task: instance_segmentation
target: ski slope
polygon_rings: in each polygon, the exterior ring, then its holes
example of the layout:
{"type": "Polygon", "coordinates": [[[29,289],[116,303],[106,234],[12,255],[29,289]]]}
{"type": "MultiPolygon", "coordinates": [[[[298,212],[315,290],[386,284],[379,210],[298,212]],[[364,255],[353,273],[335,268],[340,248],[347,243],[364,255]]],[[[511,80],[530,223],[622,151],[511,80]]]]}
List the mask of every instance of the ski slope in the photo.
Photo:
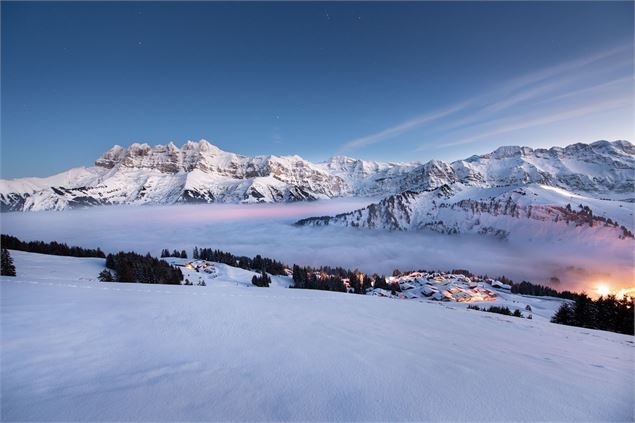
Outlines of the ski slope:
{"type": "Polygon", "coordinates": [[[95,281],[104,260],[47,256],[12,251],[19,277],[0,277],[2,342],[1,403],[2,421],[395,421],[399,420],[488,421],[633,421],[634,337],[552,324],[543,319],[528,320],[468,310],[454,305],[284,288],[258,288],[240,282],[244,276],[225,268],[205,286],[181,286],[102,283],[95,281]]]}

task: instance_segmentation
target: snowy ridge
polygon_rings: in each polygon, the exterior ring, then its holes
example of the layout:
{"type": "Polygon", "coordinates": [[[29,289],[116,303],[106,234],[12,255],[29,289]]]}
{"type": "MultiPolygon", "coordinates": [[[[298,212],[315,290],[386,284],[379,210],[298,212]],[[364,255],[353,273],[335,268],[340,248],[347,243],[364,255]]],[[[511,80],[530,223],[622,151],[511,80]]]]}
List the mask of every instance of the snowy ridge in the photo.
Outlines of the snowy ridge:
{"type": "Polygon", "coordinates": [[[523,239],[542,238],[555,240],[563,237],[575,237],[581,240],[596,240],[600,238],[633,240],[633,208],[631,203],[600,199],[574,194],[559,188],[535,184],[520,186],[485,188],[475,187],[457,183],[422,192],[407,191],[384,199],[361,209],[331,217],[317,217],[300,220],[297,225],[321,226],[328,225],[390,230],[427,230],[448,234],[470,233],[494,236],[498,238],[518,237],[523,239]]]}
{"type": "Polygon", "coordinates": [[[589,197],[633,201],[635,178],[635,147],[627,141],[600,141],[590,144],[574,144],[563,148],[533,149],[526,147],[501,147],[491,153],[449,163],[433,160],[426,163],[387,163],[359,160],[340,156],[321,163],[312,163],[297,156],[263,156],[249,157],[224,151],[202,139],[198,142],[189,141],[179,148],[172,143],[165,145],[132,144],[127,148],[115,146],[98,158],[93,167],[73,169],[47,178],[26,178],[0,181],[0,206],[3,211],[61,210],[88,206],[118,204],[170,204],[182,202],[288,202],[352,196],[389,196],[407,191],[422,192],[449,186],[484,188],[538,184],[562,189],[589,197]]]}

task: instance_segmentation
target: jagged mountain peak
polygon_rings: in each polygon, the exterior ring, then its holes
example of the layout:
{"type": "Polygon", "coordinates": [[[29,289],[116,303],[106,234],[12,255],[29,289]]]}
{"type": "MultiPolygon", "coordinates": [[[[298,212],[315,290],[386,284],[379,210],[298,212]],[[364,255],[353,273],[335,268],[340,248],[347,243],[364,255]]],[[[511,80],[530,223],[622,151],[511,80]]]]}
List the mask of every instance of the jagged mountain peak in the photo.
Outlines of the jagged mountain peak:
{"type": "Polygon", "coordinates": [[[617,140],[612,142],[608,141],[596,141],[602,143],[606,142],[613,146],[622,150],[626,152],[635,153],[635,147],[632,143],[627,140],[617,140]]]}
{"type": "Polygon", "coordinates": [[[211,148],[214,148],[220,150],[219,148],[210,143],[205,139],[202,139],[198,141],[187,140],[189,141],[185,142],[181,148],[183,150],[201,150],[205,151],[211,148]]]}
{"type": "Polygon", "coordinates": [[[179,148],[172,142],[151,146],[147,143],[133,143],[126,148],[115,145],[94,162],[96,166],[111,169],[118,165],[127,168],[146,168],[157,169],[163,172],[172,173],[183,171],[190,171],[207,158],[231,153],[227,153],[204,139],[197,142],[189,140],[179,148]]]}
{"type": "Polygon", "coordinates": [[[492,158],[499,159],[517,157],[525,156],[533,154],[533,149],[528,147],[515,146],[511,145],[509,146],[503,146],[499,147],[488,155],[492,158]]]}
{"type": "Polygon", "coordinates": [[[95,165],[99,167],[112,168],[123,159],[126,153],[126,149],[119,145],[115,145],[106,152],[95,161],[95,165]]]}
{"type": "Polygon", "coordinates": [[[344,164],[357,162],[362,160],[343,155],[335,155],[321,163],[330,164],[344,164]]]}
{"type": "Polygon", "coordinates": [[[588,145],[588,147],[596,151],[617,152],[621,152],[629,154],[635,154],[635,146],[627,140],[617,140],[615,141],[599,140],[588,145]]]}
{"type": "Polygon", "coordinates": [[[194,142],[193,144],[197,146],[199,151],[208,153],[217,154],[224,153],[226,152],[215,145],[209,142],[205,139],[202,139],[197,142],[199,143],[194,142]]]}
{"type": "Polygon", "coordinates": [[[490,153],[448,163],[440,160],[402,163],[367,161],[344,156],[334,156],[325,162],[313,163],[298,156],[277,156],[271,155],[250,157],[224,151],[202,138],[198,141],[187,141],[180,148],[172,142],[153,146],[146,143],[134,143],[127,147],[115,145],[96,160],[94,167],[81,170],[75,169],[47,178],[27,178],[0,181],[0,205],[3,210],[44,210],[103,204],[173,203],[183,201],[228,202],[276,202],[351,196],[385,197],[407,191],[422,192],[445,186],[452,187],[469,186],[482,188],[539,184],[602,198],[632,199],[634,190],[635,150],[629,141],[598,141],[591,144],[575,144],[547,149],[512,146],[501,147],[490,153]]]}

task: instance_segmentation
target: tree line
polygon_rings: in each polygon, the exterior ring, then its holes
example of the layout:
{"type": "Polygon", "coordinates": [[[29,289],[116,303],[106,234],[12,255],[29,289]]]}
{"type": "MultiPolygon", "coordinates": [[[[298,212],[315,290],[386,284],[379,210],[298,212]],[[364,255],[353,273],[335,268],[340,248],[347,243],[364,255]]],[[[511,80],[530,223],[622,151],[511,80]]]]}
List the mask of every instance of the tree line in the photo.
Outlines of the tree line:
{"type": "Polygon", "coordinates": [[[564,212],[566,221],[568,223],[572,220],[577,223],[582,224],[587,224],[593,228],[595,222],[601,222],[608,226],[618,228],[623,231],[620,237],[621,239],[630,238],[634,238],[633,233],[623,225],[619,225],[619,223],[603,216],[594,215],[590,207],[579,204],[578,206],[579,210],[573,210],[571,204],[567,204],[564,209],[560,208],[560,210],[564,212]]]}
{"type": "Polygon", "coordinates": [[[164,261],[151,256],[149,253],[145,256],[132,252],[119,252],[115,254],[109,254],[106,258],[106,267],[111,270],[103,270],[99,276],[100,280],[106,282],[134,282],[156,284],[180,284],[183,279],[183,274],[179,268],[170,265],[164,261]]]}
{"type": "Polygon", "coordinates": [[[635,335],[634,328],[634,304],[633,297],[625,296],[619,300],[614,295],[604,296],[594,300],[584,293],[576,295],[575,301],[563,303],[550,321],[554,323],[615,332],[632,335],[635,335]]]}
{"type": "Polygon", "coordinates": [[[167,249],[163,249],[160,256],[162,258],[171,257],[188,259],[187,253],[185,250],[181,250],[179,253],[179,251],[175,249],[171,252],[167,249]]]}
{"type": "Polygon", "coordinates": [[[286,267],[282,262],[258,255],[252,258],[245,256],[237,256],[228,252],[223,251],[216,249],[195,247],[193,251],[193,259],[198,259],[226,264],[234,267],[238,267],[247,270],[260,272],[264,271],[272,275],[287,275],[286,271],[286,267]]]}
{"type": "Polygon", "coordinates": [[[92,249],[75,246],[68,246],[67,244],[54,241],[50,242],[36,241],[25,242],[20,240],[16,237],[4,234],[1,234],[0,241],[2,248],[29,252],[61,256],[84,257],[94,257],[105,258],[105,254],[100,248],[92,249]]]}
{"type": "Polygon", "coordinates": [[[345,269],[341,267],[334,268],[327,266],[316,268],[293,265],[293,273],[292,278],[294,283],[290,288],[322,290],[341,292],[347,292],[346,279],[348,283],[348,289],[357,294],[365,294],[371,288],[379,288],[392,291],[393,295],[397,292],[402,292],[398,283],[388,284],[385,277],[375,274],[368,276],[356,270],[345,269]]]}
{"type": "Polygon", "coordinates": [[[571,300],[575,300],[579,294],[569,291],[558,291],[550,287],[538,284],[533,284],[527,281],[523,281],[519,283],[511,283],[511,292],[515,294],[538,296],[549,296],[562,298],[571,300]]]}
{"type": "MultiPolygon", "coordinates": [[[[343,278],[340,273],[332,274],[327,274],[323,272],[319,272],[309,267],[301,267],[294,264],[292,277],[293,281],[291,288],[304,289],[310,289],[332,291],[343,292],[347,292],[343,279],[349,276],[345,274],[343,278]]],[[[351,271],[351,277],[354,277],[351,271]]]]}
{"type": "MultiPolygon", "coordinates": [[[[468,305],[468,309],[487,312],[499,314],[516,317],[522,318],[524,317],[520,310],[516,308],[513,312],[506,306],[489,306],[488,308],[482,307],[482,308],[477,305],[468,305]]],[[[527,318],[532,320],[532,316],[530,313],[527,318]]],[[[527,306],[529,311],[531,311],[531,307],[527,306]]]]}

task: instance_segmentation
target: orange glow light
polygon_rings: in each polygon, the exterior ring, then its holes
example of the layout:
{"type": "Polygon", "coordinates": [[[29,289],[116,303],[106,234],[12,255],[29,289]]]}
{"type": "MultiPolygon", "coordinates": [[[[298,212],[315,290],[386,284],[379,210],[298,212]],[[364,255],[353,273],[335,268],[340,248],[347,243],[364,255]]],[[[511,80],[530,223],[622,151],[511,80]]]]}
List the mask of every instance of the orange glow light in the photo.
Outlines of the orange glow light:
{"type": "Polygon", "coordinates": [[[604,284],[601,284],[596,286],[596,292],[599,296],[604,297],[608,296],[609,295],[611,291],[608,285],[604,284]]]}

